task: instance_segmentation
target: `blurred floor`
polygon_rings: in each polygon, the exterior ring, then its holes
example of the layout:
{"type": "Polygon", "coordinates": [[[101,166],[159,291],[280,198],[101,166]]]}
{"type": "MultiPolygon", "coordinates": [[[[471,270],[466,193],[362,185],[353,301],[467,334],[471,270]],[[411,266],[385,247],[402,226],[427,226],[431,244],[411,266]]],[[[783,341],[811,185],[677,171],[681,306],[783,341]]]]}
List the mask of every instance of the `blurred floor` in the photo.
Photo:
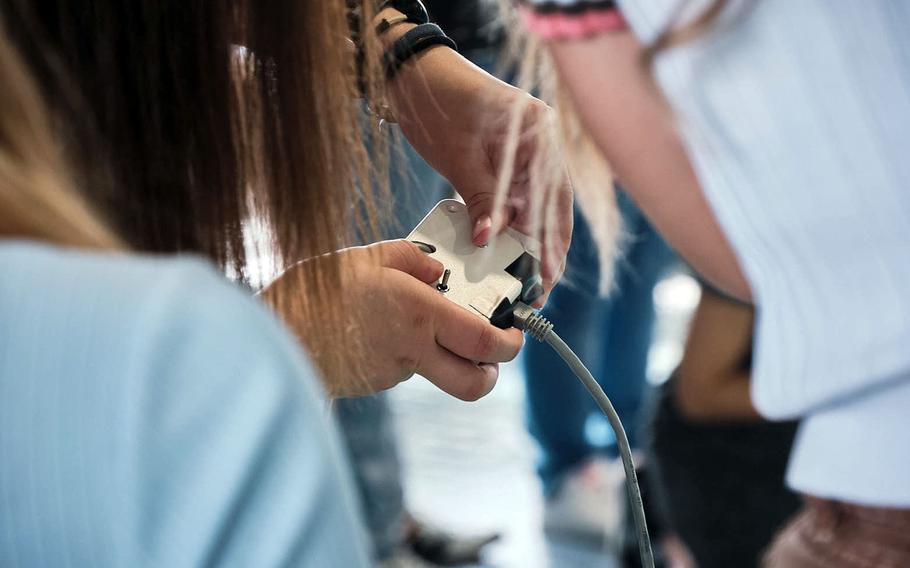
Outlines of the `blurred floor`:
{"type": "MultiPolygon", "coordinates": [[[[614,568],[619,566],[605,551],[578,543],[545,540],[542,530],[542,500],[539,483],[534,470],[536,449],[523,424],[524,384],[519,361],[503,366],[498,385],[490,395],[475,403],[464,403],[444,395],[422,378],[416,377],[393,390],[393,407],[401,437],[401,448],[405,471],[405,486],[410,509],[418,516],[448,529],[467,534],[500,531],[504,538],[489,548],[485,565],[509,568],[614,568]]],[[[649,378],[656,383],[662,381],[677,363],[691,312],[698,299],[698,288],[688,276],[674,275],[663,282],[654,290],[659,319],[649,361],[649,378]]]]}
{"type": "Polygon", "coordinates": [[[541,528],[542,502],[538,480],[534,471],[535,448],[524,428],[523,411],[524,384],[518,362],[513,362],[503,368],[497,387],[490,395],[475,403],[464,403],[441,394],[426,381],[418,377],[395,389],[393,405],[401,434],[406,488],[409,506],[415,514],[454,531],[470,534],[499,530],[503,535],[502,540],[490,547],[486,561],[489,566],[535,568],[553,566],[612,568],[615,564],[606,560],[600,551],[569,545],[550,547],[544,540],[541,528]]]}

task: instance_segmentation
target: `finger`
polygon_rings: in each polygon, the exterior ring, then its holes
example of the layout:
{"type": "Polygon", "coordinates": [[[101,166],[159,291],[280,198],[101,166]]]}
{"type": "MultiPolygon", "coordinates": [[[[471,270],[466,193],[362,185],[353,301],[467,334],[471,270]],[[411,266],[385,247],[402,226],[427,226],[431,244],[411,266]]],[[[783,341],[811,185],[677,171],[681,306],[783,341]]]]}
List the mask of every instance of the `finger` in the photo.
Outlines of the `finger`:
{"type": "Polygon", "coordinates": [[[564,274],[566,266],[565,259],[556,270],[545,277],[542,275],[541,277],[544,294],[540,297],[545,300],[549,295],[561,279],[564,274]]]}
{"type": "Polygon", "coordinates": [[[476,401],[490,392],[495,385],[499,374],[498,365],[492,364],[476,364],[466,359],[459,357],[437,344],[429,354],[425,356],[419,373],[426,378],[441,390],[463,401],[476,401]]]}
{"type": "Polygon", "coordinates": [[[573,205],[574,199],[571,186],[566,178],[563,186],[558,189],[548,205],[548,219],[542,231],[543,256],[541,264],[541,276],[544,290],[549,293],[559,280],[564,272],[568,251],[570,247],[574,221],[573,212],[573,205]]]}
{"type": "Polygon", "coordinates": [[[465,359],[487,363],[495,363],[509,361],[516,357],[523,343],[523,335],[516,329],[503,330],[494,326],[487,320],[441,297],[438,304],[434,304],[435,315],[434,322],[436,341],[442,346],[465,359]]]}
{"type": "Polygon", "coordinates": [[[508,193],[504,196],[499,208],[495,209],[497,199],[496,190],[499,186],[499,177],[498,166],[495,175],[490,172],[480,172],[473,175],[469,183],[456,184],[456,190],[464,197],[472,223],[472,242],[477,246],[486,246],[493,235],[500,233],[504,228],[512,223],[517,210],[522,210],[510,203],[514,198],[514,191],[528,182],[529,174],[526,162],[522,161],[514,165],[510,177],[508,193]]]}
{"type": "Polygon", "coordinates": [[[367,248],[371,249],[380,256],[380,261],[383,266],[408,274],[426,283],[436,282],[440,277],[444,269],[442,264],[425,253],[415,244],[405,240],[395,240],[374,244],[367,248]]]}
{"type": "Polygon", "coordinates": [[[565,269],[568,246],[563,243],[561,235],[555,235],[551,233],[543,233],[542,239],[553,239],[557,241],[544,246],[540,267],[541,283],[545,292],[549,293],[562,277],[565,269]]]}
{"type": "MultiPolygon", "coordinates": [[[[484,207],[477,207],[475,212],[477,216],[473,223],[472,243],[476,246],[486,246],[490,241],[491,237],[504,231],[506,227],[518,228],[521,216],[526,214],[525,199],[520,197],[507,197],[498,211],[492,212],[493,194],[478,195],[474,201],[484,202],[484,207]],[[491,209],[485,209],[488,204],[491,209]],[[485,212],[476,213],[477,210],[485,212]]],[[[469,214],[472,209],[468,208],[469,214]]]]}
{"type": "MultiPolygon", "coordinates": [[[[559,256],[563,259],[556,270],[547,270],[545,264],[541,262],[541,285],[543,292],[539,297],[535,299],[531,305],[534,309],[539,309],[543,308],[547,301],[553,290],[561,279],[565,271],[566,266],[565,251],[559,256]]],[[[553,253],[549,253],[551,258],[553,258],[553,253]]]]}
{"type": "Polygon", "coordinates": [[[542,278],[543,293],[531,304],[533,308],[540,309],[545,305],[549,297],[557,285],[562,275],[562,271],[561,270],[555,278],[542,278]]]}
{"type": "MultiPolygon", "coordinates": [[[[488,191],[478,191],[469,196],[466,200],[466,204],[472,224],[472,241],[475,246],[485,246],[492,235],[492,211],[495,198],[495,193],[488,191]]],[[[495,180],[489,180],[493,184],[488,187],[495,187],[495,180]]]]}
{"type": "Polygon", "coordinates": [[[483,215],[474,222],[472,236],[472,242],[477,246],[485,246],[488,244],[492,230],[492,218],[488,215],[483,215]]]}

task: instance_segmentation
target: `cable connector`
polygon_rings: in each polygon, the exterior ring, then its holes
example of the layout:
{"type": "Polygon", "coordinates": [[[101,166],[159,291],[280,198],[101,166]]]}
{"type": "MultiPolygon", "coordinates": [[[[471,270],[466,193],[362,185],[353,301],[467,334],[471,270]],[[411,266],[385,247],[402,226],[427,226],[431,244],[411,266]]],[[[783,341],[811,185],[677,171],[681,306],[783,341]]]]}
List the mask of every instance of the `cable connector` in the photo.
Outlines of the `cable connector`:
{"type": "Polygon", "coordinates": [[[516,302],[513,310],[514,320],[513,326],[525,332],[530,336],[540,342],[546,341],[545,340],[553,328],[553,324],[546,318],[538,313],[528,305],[522,302],[516,302]]]}

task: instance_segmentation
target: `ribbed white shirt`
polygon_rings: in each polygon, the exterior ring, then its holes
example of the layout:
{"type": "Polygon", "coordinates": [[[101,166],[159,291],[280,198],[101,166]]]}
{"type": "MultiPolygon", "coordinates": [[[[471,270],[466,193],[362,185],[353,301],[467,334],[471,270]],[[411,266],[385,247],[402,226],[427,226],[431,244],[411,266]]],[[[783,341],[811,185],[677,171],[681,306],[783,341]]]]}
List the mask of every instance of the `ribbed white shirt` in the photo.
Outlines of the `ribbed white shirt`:
{"type": "MultiPolygon", "coordinates": [[[[794,488],[811,494],[865,504],[910,507],[910,205],[910,4],[901,0],[858,2],[842,0],[762,0],[738,3],[707,37],[665,53],[657,61],[657,78],[679,118],[688,150],[709,201],[737,253],[752,287],[758,308],[752,397],[760,411],[771,418],[805,417],[787,477],[794,488]]],[[[672,15],[677,0],[620,1],[626,19],[644,42],[650,41],[672,15]]]]}

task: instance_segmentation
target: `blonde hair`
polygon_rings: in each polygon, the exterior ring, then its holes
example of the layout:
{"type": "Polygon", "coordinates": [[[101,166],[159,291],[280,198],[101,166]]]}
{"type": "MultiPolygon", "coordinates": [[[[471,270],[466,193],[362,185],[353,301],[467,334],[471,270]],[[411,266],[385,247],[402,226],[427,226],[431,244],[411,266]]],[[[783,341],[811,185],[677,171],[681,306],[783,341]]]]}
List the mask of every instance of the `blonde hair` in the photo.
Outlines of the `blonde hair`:
{"type": "MultiPolygon", "coordinates": [[[[614,178],[611,168],[582,125],[566,90],[560,83],[548,51],[536,37],[526,33],[513,2],[506,0],[499,0],[500,17],[509,33],[504,65],[516,67],[516,86],[534,94],[553,108],[551,128],[538,129],[540,148],[559,146],[560,152],[539,151],[532,158],[530,167],[531,193],[539,195],[549,190],[541,180],[549,180],[550,185],[568,170],[579,211],[587,222],[598,253],[601,295],[608,295],[613,285],[614,266],[620,254],[624,238],[623,227],[614,189],[614,178]]],[[[538,210],[533,213],[541,224],[551,223],[555,211],[538,210]]],[[[574,284],[572,273],[567,273],[563,281],[570,286],[574,284]]],[[[510,179],[500,181],[500,187],[507,186],[510,179]]]]}
{"type": "Polygon", "coordinates": [[[67,246],[101,249],[116,249],[122,246],[120,242],[72,186],[68,168],[49,126],[46,110],[37,88],[19,56],[3,35],[0,39],[0,75],[3,79],[3,86],[0,90],[0,237],[34,239],[67,246]]]}
{"type": "MultiPolygon", "coordinates": [[[[509,63],[518,67],[517,80],[521,88],[533,92],[556,109],[558,130],[581,213],[588,222],[593,239],[597,246],[600,265],[601,293],[607,294],[612,286],[614,265],[626,241],[622,226],[622,218],[616,203],[612,172],[603,155],[583,127],[565,89],[560,83],[548,52],[538,39],[527,33],[513,2],[509,0],[499,0],[500,15],[509,34],[509,63]]],[[[729,5],[729,0],[714,0],[688,18],[683,19],[691,4],[691,0],[680,0],[669,23],[641,53],[641,64],[649,70],[660,53],[695,40],[713,30],[729,5]]],[[[560,165],[545,162],[545,155],[536,156],[536,169],[554,172],[560,165]]],[[[547,213],[537,213],[544,223],[547,219],[547,213]]],[[[532,191],[541,192],[547,188],[532,187],[532,191]]]]}

